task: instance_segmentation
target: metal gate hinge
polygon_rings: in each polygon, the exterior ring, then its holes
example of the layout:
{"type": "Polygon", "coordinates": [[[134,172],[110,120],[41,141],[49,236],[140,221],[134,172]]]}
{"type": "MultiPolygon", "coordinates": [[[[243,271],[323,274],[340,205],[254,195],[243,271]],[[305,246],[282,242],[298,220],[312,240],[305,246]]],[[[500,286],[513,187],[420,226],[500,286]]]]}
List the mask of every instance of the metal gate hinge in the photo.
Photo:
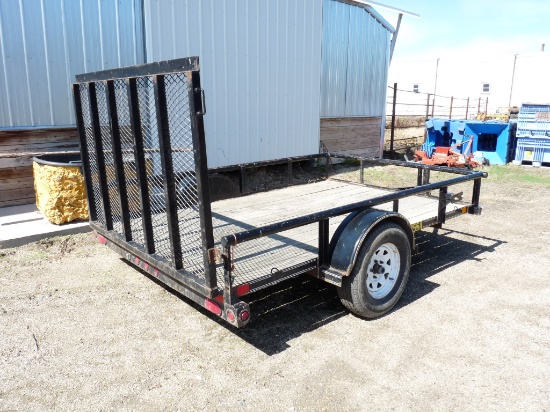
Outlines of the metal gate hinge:
{"type": "Polygon", "coordinates": [[[215,248],[208,249],[208,257],[209,263],[212,263],[221,264],[225,261],[223,261],[222,251],[219,249],[215,247],[215,248]]]}

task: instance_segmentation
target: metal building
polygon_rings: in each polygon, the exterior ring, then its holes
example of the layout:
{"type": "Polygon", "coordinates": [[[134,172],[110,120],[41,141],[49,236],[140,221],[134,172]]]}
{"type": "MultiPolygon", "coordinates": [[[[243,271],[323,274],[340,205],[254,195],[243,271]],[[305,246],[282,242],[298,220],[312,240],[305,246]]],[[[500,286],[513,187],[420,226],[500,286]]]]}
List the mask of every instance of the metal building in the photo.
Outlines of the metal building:
{"type": "Polygon", "coordinates": [[[373,8],[358,0],[190,0],[184,1],[162,0],[27,0],[0,1],[0,129],[74,125],[69,86],[75,74],[187,56],[200,56],[202,84],[205,91],[207,110],[205,118],[209,167],[314,153],[319,151],[320,141],[331,151],[351,151],[373,156],[380,155],[391,38],[394,29],[373,8]]]}
{"type": "Polygon", "coordinates": [[[319,151],[320,138],[330,151],[354,151],[376,156],[380,155],[391,37],[394,30],[373,8],[361,2],[350,0],[280,0],[276,1],[190,0],[183,2],[156,0],[144,0],[144,7],[147,62],[151,62],[195,55],[200,56],[202,84],[206,94],[208,112],[205,118],[208,160],[210,167],[314,153],[319,151]]]}
{"type": "Polygon", "coordinates": [[[74,125],[75,121],[70,88],[76,74],[143,63],[144,57],[142,23],[142,0],[121,0],[113,1],[91,0],[11,0],[7,1],[1,0],[0,5],[0,128],[19,128],[74,125]]]}

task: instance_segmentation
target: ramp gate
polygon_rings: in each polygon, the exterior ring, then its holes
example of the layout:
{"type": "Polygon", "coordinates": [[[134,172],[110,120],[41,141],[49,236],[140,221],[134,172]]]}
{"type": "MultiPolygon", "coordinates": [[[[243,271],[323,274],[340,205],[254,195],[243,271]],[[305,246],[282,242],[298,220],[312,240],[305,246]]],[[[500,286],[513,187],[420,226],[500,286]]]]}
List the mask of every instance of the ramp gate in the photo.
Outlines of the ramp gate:
{"type": "Polygon", "coordinates": [[[146,271],[153,262],[169,279],[163,279],[167,283],[187,286],[203,296],[212,297],[217,294],[215,265],[209,261],[208,250],[214,246],[203,119],[205,112],[204,95],[201,88],[198,57],[188,58],[79,75],[73,85],[73,91],[90,215],[90,224],[96,232],[134,256],[137,264],[141,260],[146,271]]]}

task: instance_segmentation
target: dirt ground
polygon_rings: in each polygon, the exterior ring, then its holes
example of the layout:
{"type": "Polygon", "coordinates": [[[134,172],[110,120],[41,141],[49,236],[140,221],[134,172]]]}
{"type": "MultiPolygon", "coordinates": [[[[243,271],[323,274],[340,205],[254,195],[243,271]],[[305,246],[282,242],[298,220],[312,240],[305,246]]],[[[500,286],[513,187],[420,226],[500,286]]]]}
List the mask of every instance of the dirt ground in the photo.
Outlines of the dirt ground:
{"type": "Polygon", "coordinates": [[[333,286],[302,276],[251,296],[253,319],[247,328],[240,330],[227,326],[188,301],[162,287],[86,234],[44,241],[19,248],[0,250],[0,411],[89,410],[93,411],[124,410],[200,411],[205,410],[332,411],[377,410],[550,411],[550,170],[511,166],[486,168],[491,176],[483,181],[481,198],[484,210],[480,217],[466,215],[448,222],[437,234],[432,229],[419,232],[420,253],[414,257],[409,284],[397,308],[379,320],[365,321],[343,310],[333,286]]]}

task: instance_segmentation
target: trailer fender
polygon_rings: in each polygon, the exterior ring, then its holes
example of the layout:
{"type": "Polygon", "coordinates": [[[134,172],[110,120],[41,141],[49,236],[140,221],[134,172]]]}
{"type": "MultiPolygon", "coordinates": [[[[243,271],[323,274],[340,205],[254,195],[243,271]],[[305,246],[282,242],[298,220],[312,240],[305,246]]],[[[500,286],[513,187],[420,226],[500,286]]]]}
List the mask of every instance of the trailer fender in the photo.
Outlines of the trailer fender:
{"type": "Polygon", "coordinates": [[[330,269],[343,276],[349,276],[355,264],[358,253],[364,241],[370,232],[377,226],[383,222],[387,221],[391,221],[400,225],[408,236],[411,246],[411,251],[415,251],[415,242],[414,233],[407,219],[399,213],[372,209],[364,211],[351,213],[339,226],[333,236],[330,243],[330,269]]]}

